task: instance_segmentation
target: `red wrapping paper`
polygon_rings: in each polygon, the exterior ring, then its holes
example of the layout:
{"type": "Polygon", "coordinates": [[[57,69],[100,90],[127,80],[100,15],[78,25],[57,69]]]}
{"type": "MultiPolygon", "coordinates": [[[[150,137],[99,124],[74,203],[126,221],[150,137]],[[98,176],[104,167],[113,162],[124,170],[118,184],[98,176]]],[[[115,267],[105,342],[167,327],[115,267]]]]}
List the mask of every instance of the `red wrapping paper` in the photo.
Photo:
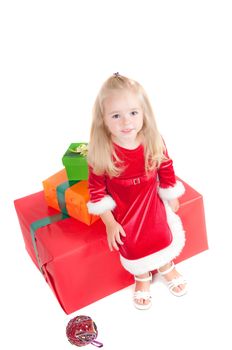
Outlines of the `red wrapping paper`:
{"type": "MultiPolygon", "coordinates": [[[[36,236],[37,248],[45,279],[53,291],[58,301],[65,312],[69,314],[121,289],[128,286],[134,282],[133,277],[121,266],[117,251],[110,252],[107,244],[105,227],[100,219],[90,226],[80,222],[72,218],[67,218],[58,222],[50,224],[44,227],[37,229],[36,236]]],[[[179,262],[203,251],[208,248],[204,215],[203,199],[200,194],[185,183],[186,193],[180,199],[181,206],[178,213],[182,219],[183,225],[186,231],[186,244],[181,254],[175,261],[179,262]]],[[[30,225],[35,221],[58,213],[58,211],[47,206],[45,201],[43,192],[42,191],[14,201],[25,244],[27,250],[34,263],[38,266],[32,243],[30,232],[30,225]]]]}

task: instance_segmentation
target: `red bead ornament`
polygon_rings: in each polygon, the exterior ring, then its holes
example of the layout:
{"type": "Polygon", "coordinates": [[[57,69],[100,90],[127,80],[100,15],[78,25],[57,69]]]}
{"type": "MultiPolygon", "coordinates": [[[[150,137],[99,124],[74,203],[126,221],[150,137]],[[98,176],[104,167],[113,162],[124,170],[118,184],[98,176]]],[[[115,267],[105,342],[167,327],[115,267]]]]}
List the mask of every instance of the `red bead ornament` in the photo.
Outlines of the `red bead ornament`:
{"type": "Polygon", "coordinates": [[[98,347],[102,347],[104,345],[103,344],[95,340],[96,339],[98,334],[97,327],[93,320],[88,316],[80,315],[82,316],[77,316],[69,321],[66,328],[66,334],[70,343],[77,346],[82,346],[90,344],[94,345],[98,347]]]}

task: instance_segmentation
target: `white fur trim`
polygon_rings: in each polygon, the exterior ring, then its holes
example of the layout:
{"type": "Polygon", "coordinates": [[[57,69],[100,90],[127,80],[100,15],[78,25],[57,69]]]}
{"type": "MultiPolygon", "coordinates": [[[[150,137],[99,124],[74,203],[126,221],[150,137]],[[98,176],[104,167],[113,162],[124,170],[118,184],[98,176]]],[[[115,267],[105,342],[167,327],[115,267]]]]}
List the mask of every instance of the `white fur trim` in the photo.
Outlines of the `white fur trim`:
{"type": "Polygon", "coordinates": [[[173,236],[173,240],[169,246],[155,253],[149,255],[145,257],[139,259],[131,260],[127,259],[120,255],[120,259],[122,264],[124,268],[132,274],[137,275],[143,274],[149,271],[154,270],[163,266],[171,261],[180,254],[185,244],[185,232],[183,228],[181,220],[178,215],[174,213],[169,205],[166,201],[163,201],[166,209],[167,221],[173,236]]]}
{"type": "Polygon", "coordinates": [[[172,187],[164,188],[158,187],[158,193],[161,199],[166,200],[171,200],[179,197],[183,195],[185,191],[185,188],[182,182],[178,181],[176,181],[176,184],[172,187]]]}
{"type": "Polygon", "coordinates": [[[87,204],[87,206],[89,214],[99,215],[103,213],[108,210],[112,210],[116,207],[116,203],[115,202],[111,196],[108,195],[104,197],[99,201],[97,202],[90,202],[90,200],[87,204]]]}

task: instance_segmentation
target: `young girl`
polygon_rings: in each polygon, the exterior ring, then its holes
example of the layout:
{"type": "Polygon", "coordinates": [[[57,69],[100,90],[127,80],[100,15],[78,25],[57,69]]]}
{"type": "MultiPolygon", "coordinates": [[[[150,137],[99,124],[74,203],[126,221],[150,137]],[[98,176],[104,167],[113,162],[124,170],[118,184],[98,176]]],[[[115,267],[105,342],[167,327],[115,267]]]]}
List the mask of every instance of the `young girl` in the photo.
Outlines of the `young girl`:
{"type": "Polygon", "coordinates": [[[172,261],[181,251],[185,242],[185,236],[180,219],[175,213],[179,207],[178,199],[184,192],[184,187],[182,183],[176,180],[172,161],[169,157],[163,140],[157,128],[152,108],[143,87],[137,82],[115,73],[103,85],[96,99],[93,110],[93,117],[88,154],[90,200],[87,204],[89,213],[99,215],[106,226],[107,238],[110,250],[119,250],[122,266],[135,276],[134,305],[140,309],[148,309],[151,305],[151,297],[149,288],[152,277],[151,271],[156,269],[166,280],[172,295],[181,296],[186,293],[187,288],[185,280],[176,270],[172,261]]]}

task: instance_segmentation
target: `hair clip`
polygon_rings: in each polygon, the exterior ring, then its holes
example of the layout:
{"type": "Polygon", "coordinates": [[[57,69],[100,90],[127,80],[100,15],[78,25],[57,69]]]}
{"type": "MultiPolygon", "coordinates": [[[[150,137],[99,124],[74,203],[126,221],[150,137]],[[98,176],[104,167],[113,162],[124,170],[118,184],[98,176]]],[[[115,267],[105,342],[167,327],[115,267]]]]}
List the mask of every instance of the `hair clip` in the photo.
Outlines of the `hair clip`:
{"type": "Polygon", "coordinates": [[[117,73],[114,73],[114,75],[117,79],[119,76],[119,72],[115,72],[117,73]]]}

